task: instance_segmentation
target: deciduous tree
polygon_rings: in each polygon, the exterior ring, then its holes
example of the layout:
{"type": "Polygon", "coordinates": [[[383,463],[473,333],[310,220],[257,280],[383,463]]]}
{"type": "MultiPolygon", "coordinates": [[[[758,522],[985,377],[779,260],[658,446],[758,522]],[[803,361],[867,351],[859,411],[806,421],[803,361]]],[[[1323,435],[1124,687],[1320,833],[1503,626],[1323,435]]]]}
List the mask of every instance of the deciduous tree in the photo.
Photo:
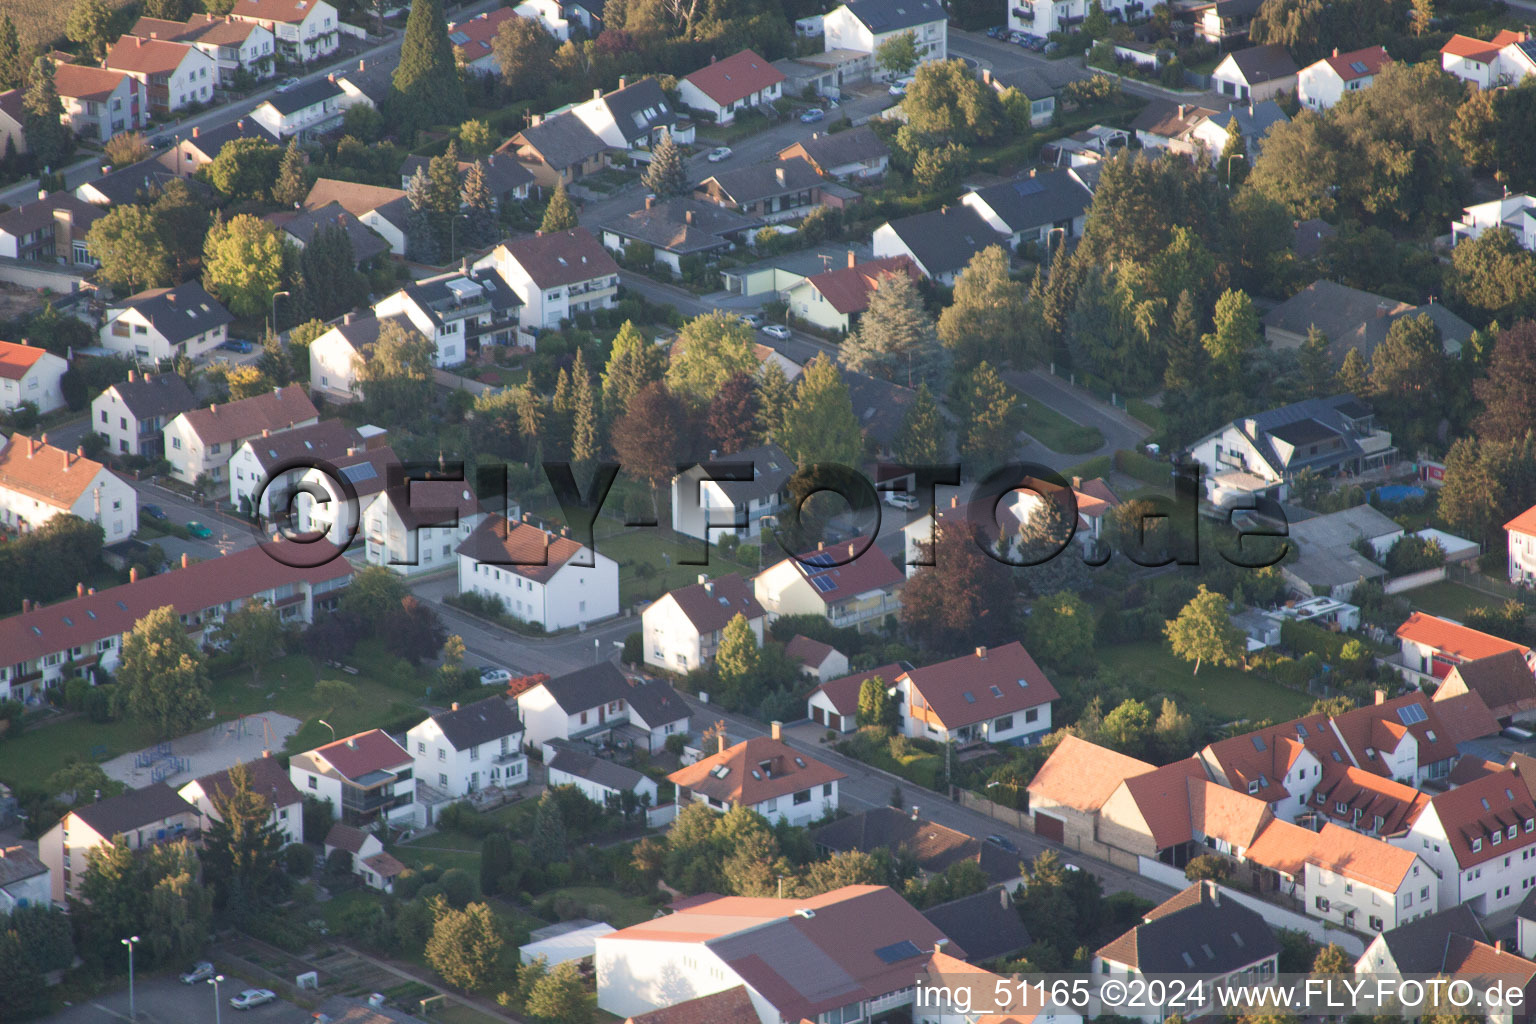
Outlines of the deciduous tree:
{"type": "Polygon", "coordinates": [[[173,607],[167,606],[150,612],[138,621],[123,642],[118,671],[120,694],[130,712],[153,727],[159,738],[170,738],[187,733],[210,711],[209,680],[204,657],[190,639],[173,607]]]}
{"type": "Polygon", "coordinates": [[[530,98],[541,89],[558,43],[534,18],[509,18],[502,23],[492,43],[492,53],[501,73],[501,79],[514,100],[530,98]]]}
{"type": "Polygon", "coordinates": [[[1055,666],[1071,669],[1079,668],[1091,659],[1095,644],[1095,622],[1091,607],[1073,592],[1062,591],[1038,599],[1033,603],[1028,624],[1031,651],[1038,657],[1055,666]]]}
{"type": "Polygon", "coordinates": [[[1198,594],[1184,607],[1176,618],[1167,622],[1164,631],[1174,655],[1195,664],[1193,672],[1197,674],[1202,663],[1206,660],[1218,665],[1235,665],[1242,656],[1244,640],[1242,631],[1231,623],[1227,599],[1224,595],[1210,591],[1201,583],[1198,594]]]}
{"type": "Polygon", "coordinates": [[[672,391],[697,407],[703,407],[731,377],[740,374],[754,374],[759,366],[752,349],[753,342],[751,330],[726,313],[717,310],[691,319],[679,332],[672,346],[673,355],[665,378],[672,391]]]}
{"type": "Polygon", "coordinates": [[[218,155],[208,167],[208,181],[229,199],[263,202],[269,197],[281,165],[284,161],[284,152],[275,145],[256,138],[237,138],[228,141],[219,151],[218,155]]]}
{"type": "Polygon", "coordinates": [[[505,946],[498,919],[486,903],[471,903],[462,910],[453,909],[442,895],[436,895],[431,903],[434,919],[432,934],[425,947],[424,954],[428,964],[450,984],[467,991],[484,989],[496,980],[505,946]]]}
{"type": "Polygon", "coordinates": [[[1474,393],[1483,406],[1483,411],[1474,424],[1481,441],[1515,441],[1536,427],[1536,322],[1524,321],[1498,334],[1486,377],[1473,382],[1474,393]]]}
{"type": "Polygon", "coordinates": [[[552,1024],[589,1024],[594,1015],[594,1001],[581,977],[577,960],[568,960],[557,965],[534,984],[528,996],[526,1010],[529,1015],[552,1024]]]}
{"type": "Polygon", "coordinates": [[[958,366],[967,367],[985,359],[998,360],[1008,355],[1022,356],[1017,347],[1021,324],[1025,322],[1028,298],[1026,285],[1010,278],[1008,255],[1001,246],[993,245],[976,253],[956,280],[952,302],[940,315],[937,328],[938,337],[951,352],[958,366]]]}
{"type": "Polygon", "coordinates": [[[615,452],[626,474],[649,485],[655,502],[657,493],[675,474],[677,465],[683,456],[687,433],[687,412],[663,382],[656,381],[646,385],[630,399],[625,413],[616,420],[612,432],[612,441],[615,452]]]}
{"type": "Polygon", "coordinates": [[[745,374],[737,374],[729,378],[710,401],[705,417],[705,431],[712,448],[724,453],[744,451],[754,445],[757,432],[757,420],[760,409],[756,387],[751,377],[745,374]]]}
{"type": "Polygon", "coordinates": [[[159,234],[158,225],[149,210],[142,206],[127,204],[111,208],[89,228],[86,239],[92,255],[100,264],[98,275],[100,279],[128,292],[166,286],[173,282],[170,256],[159,234]]]}
{"type": "Polygon", "coordinates": [[[240,214],[223,224],[216,224],[209,230],[204,247],[204,286],[236,315],[253,317],[268,314],[274,293],[280,288],[291,259],[289,245],[274,226],[250,214],[240,214]]]}
{"type": "Polygon", "coordinates": [[[931,549],[931,563],[910,578],[901,593],[901,621],[911,639],[936,653],[952,653],[981,644],[994,644],[1013,634],[1012,584],[1008,568],[985,553],[974,539],[968,523],[947,521],[936,527],[937,538],[931,549]]]}
{"type": "Polygon", "coordinates": [[[1481,319],[1509,323],[1536,315],[1536,255],[1520,246],[1512,233],[1504,225],[1484,232],[1475,239],[1462,240],[1454,249],[1451,286],[1456,296],[1471,315],[1481,319]]]}
{"type": "Polygon", "coordinates": [[[153,152],[143,134],[137,131],[124,131],[112,136],[104,146],[104,153],[115,170],[149,158],[153,152]]]}
{"type": "Polygon", "coordinates": [[[824,354],[818,354],[804,369],[796,384],[794,400],[778,439],[780,446],[802,467],[817,463],[856,464],[863,449],[862,437],[846,383],[836,365],[824,354]]]}
{"type": "Polygon", "coordinates": [[[113,39],[112,23],[113,10],[105,0],[75,0],[66,22],[65,34],[70,41],[81,45],[90,58],[99,63],[104,59],[113,39]]]}
{"type": "Polygon", "coordinates": [[[914,33],[910,31],[890,37],[875,50],[875,62],[883,70],[897,76],[905,76],[916,66],[920,58],[914,33]]]}

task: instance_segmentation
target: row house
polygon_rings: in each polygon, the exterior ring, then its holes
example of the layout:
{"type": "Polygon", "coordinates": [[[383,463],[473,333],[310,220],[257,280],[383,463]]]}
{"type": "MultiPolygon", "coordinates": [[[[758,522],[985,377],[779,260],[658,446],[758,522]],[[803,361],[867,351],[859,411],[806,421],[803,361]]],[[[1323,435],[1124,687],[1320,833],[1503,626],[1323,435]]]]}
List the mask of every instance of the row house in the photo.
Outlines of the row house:
{"type": "Polygon", "coordinates": [[[738,574],[733,573],[712,579],[702,573],[695,584],[672,590],[646,607],[642,614],[644,664],[669,672],[685,673],[711,663],[717,653],[724,628],[739,614],[745,619],[759,647],[763,644],[765,612],[753,594],[750,584],[738,574]]]}
{"type": "Polygon", "coordinates": [[[289,773],[292,783],[304,796],[328,803],[342,824],[357,827],[382,819],[389,823],[414,821],[417,813],[416,799],[415,761],[408,751],[382,730],[377,729],[352,735],[295,755],[290,760],[289,773]]]}
{"type": "Polygon", "coordinates": [[[256,79],[268,78],[275,73],[275,37],[269,29],[256,22],[237,20],[228,14],[219,18],[198,12],[184,22],[142,16],[127,34],[135,37],[189,43],[214,60],[218,72],[217,84],[225,89],[234,86],[240,73],[256,79]]]}
{"type": "Polygon", "coordinates": [[[351,563],[339,558],[315,567],[291,567],[275,559],[263,547],[257,546],[194,564],[184,557],[182,568],[141,579],[133,569],[128,584],[98,591],[80,587],[75,598],[45,606],[24,602],[23,613],[0,620],[0,646],[5,662],[0,668],[0,692],[20,701],[75,674],[93,678],[97,665],[107,674],[116,670],[123,639],[141,618],[159,608],[171,606],[194,639],[250,600],[260,600],[272,606],[286,622],[312,623],[316,609],[332,608],[352,576],[351,563]]]}
{"type": "Polygon", "coordinates": [[[164,446],[163,429],[177,415],[197,407],[197,400],[183,378],[176,373],[144,374],[130,369],[125,380],[109,386],[91,402],[91,426],[106,442],[108,451],[121,455],[142,456],[151,459],[163,458],[164,446]]]}
{"type": "MultiPolygon", "coordinates": [[[[1507,572],[1510,582],[1520,586],[1536,581],[1536,505],[1504,524],[1507,537],[1507,572]]],[[[1531,208],[1536,213],[1536,203],[1531,208]]]]}
{"type": "Polygon", "coordinates": [[[976,742],[1029,745],[1037,742],[1051,730],[1051,705],[1060,695],[1021,643],[1016,641],[997,648],[979,647],[971,654],[904,672],[894,680],[900,712],[898,729],[909,737],[943,743],[966,744],[976,742]]]}
{"type": "Polygon", "coordinates": [[[719,735],[717,750],[670,774],[668,778],[677,788],[679,806],[700,801],[719,813],[741,806],[762,815],[771,824],[802,826],[834,816],[838,808],[838,786],[847,776],[840,771],[794,750],[782,741],[780,723],[773,722],[770,736],[752,738],[727,748],[725,735],[719,735]]]}
{"type": "Polygon", "coordinates": [[[198,810],[162,781],[141,789],[130,789],[120,795],[72,809],[38,840],[38,856],[50,870],[53,903],[60,904],[78,893],[80,881],[88,869],[91,852],[124,844],[130,850],[140,850],[156,844],[196,838],[198,827],[198,810]]]}
{"type": "Polygon", "coordinates": [[[566,231],[542,233],[501,243],[493,251],[472,265],[476,271],[492,269],[508,284],[522,305],[518,317],[523,328],[533,330],[556,327],[579,314],[615,307],[620,270],[608,251],[583,227],[566,231]]]}
{"type": "Polygon", "coordinates": [[[194,279],[171,288],[149,289],[110,304],[99,332],[102,347],[144,365],[154,365],[186,356],[195,360],[215,350],[228,339],[228,327],[235,319],[225,307],[209,294],[200,282],[194,279]]]}
{"type": "Polygon", "coordinates": [[[459,594],[473,593],[499,604],[506,615],[549,632],[578,627],[617,616],[620,610],[619,570],[617,562],[562,533],[558,535],[527,522],[516,522],[499,515],[487,517],[457,548],[459,594]]]}
{"type": "Polygon", "coordinates": [[[1277,822],[1270,825],[1248,853],[1249,862],[1267,868],[1272,862],[1284,869],[1299,861],[1303,866],[1290,895],[1304,902],[1307,916],[1357,932],[1378,933],[1438,911],[1441,904],[1440,882],[1430,861],[1412,849],[1376,839],[1329,822],[1318,833],[1277,822]]]}
{"type": "MultiPolygon", "coordinates": [[[[916,47],[919,64],[948,59],[947,36],[948,16],[940,0],[851,0],[826,14],[823,20],[823,51],[850,50],[873,56],[886,43],[897,37],[910,34],[916,47]]],[[[880,77],[893,75],[882,71],[880,77]]]]}
{"type": "Polygon", "coordinates": [[[14,259],[88,267],[95,267],[98,263],[90,253],[87,236],[90,227],[107,212],[103,208],[84,202],[68,192],[40,193],[36,201],[20,204],[0,215],[0,255],[14,259]]]}
{"type": "Polygon", "coordinates": [[[520,716],[526,725],[528,747],[537,749],[554,741],[571,742],[579,741],[616,746],[631,744],[652,754],[664,749],[668,736],[688,734],[690,717],[688,707],[666,681],[629,677],[608,660],[552,679],[544,679],[516,696],[520,716]]]}
{"type": "Polygon", "coordinates": [[[115,135],[144,128],[149,122],[150,106],[147,88],[143,80],[125,71],[84,65],[59,63],[54,66],[54,82],[63,107],[62,120],[75,134],[103,144],[115,135]]]}
{"type": "Polygon", "coordinates": [[[164,456],[170,463],[172,476],[189,485],[196,485],[205,473],[215,492],[228,493],[228,462],[240,446],[251,439],[315,424],[319,414],[302,388],[289,386],[220,405],[216,403],[179,414],[164,429],[164,456]]]}
{"type": "Polygon", "coordinates": [[[68,362],[39,346],[32,346],[24,340],[22,344],[0,341],[0,412],[13,412],[24,403],[31,403],[40,415],[52,413],[66,404],[62,394],[61,379],[69,368],[68,362]]]}
{"type": "Polygon", "coordinates": [[[1453,667],[1434,693],[1436,703],[1448,703],[1469,693],[1475,693],[1500,725],[1531,722],[1536,716],[1536,677],[1531,666],[1519,651],[1509,650],[1491,656],[1464,662],[1453,667]]]}
{"type": "Polygon", "coordinates": [[[821,549],[781,560],[752,578],[755,596],[767,613],[769,623],[784,615],[810,614],[820,616],[838,628],[854,628],[866,633],[880,628],[900,611],[899,593],[905,582],[905,576],[869,537],[860,537],[834,549],[821,549]]]}
{"type": "Polygon", "coordinates": [[[212,101],[218,78],[218,69],[214,60],[192,44],[124,35],[111,47],[104,62],[105,69],[126,73],[144,84],[150,111],[157,114],[170,114],[195,104],[205,104],[212,101]]]}
{"type": "Polygon", "coordinates": [[[100,463],[84,457],[81,447],[72,452],[46,444],[46,434],[36,440],[17,432],[0,449],[0,528],[7,532],[24,533],[37,529],[58,515],[73,515],[101,527],[105,544],[110,545],[128,539],[138,530],[137,493],[130,484],[100,463]]]}
{"type": "Polygon", "coordinates": [[[524,728],[516,710],[506,697],[498,695],[461,706],[455,701],[447,711],[430,715],[407,732],[406,747],[415,760],[417,780],[452,798],[462,798],[488,788],[510,788],[528,782],[527,758],[523,751],[524,728]]]}
{"type": "Polygon", "coordinates": [[[230,19],[259,25],[273,35],[281,60],[298,63],[307,63],[336,52],[340,45],[340,19],[336,8],[324,0],[237,0],[229,13],[230,19]]]}

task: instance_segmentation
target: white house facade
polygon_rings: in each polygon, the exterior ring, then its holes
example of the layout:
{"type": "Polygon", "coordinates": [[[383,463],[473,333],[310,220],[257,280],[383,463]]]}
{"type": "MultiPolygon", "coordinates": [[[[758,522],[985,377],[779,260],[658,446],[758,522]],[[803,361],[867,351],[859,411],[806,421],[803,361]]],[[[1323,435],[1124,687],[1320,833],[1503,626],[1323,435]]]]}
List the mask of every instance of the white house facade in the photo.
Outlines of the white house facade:
{"type": "Polygon", "coordinates": [[[616,616],[619,612],[619,575],[616,561],[565,536],[554,535],[530,524],[510,522],[501,516],[489,516],[458,547],[458,585],[460,594],[474,593],[499,602],[506,614],[550,632],[577,627],[616,616]]]}
{"type": "Polygon", "coordinates": [[[448,711],[432,715],[408,731],[405,745],[415,759],[417,779],[452,797],[464,797],[487,788],[506,788],[521,785],[528,780],[527,759],[523,752],[523,726],[514,707],[501,695],[467,704],[453,703],[448,711]]]}

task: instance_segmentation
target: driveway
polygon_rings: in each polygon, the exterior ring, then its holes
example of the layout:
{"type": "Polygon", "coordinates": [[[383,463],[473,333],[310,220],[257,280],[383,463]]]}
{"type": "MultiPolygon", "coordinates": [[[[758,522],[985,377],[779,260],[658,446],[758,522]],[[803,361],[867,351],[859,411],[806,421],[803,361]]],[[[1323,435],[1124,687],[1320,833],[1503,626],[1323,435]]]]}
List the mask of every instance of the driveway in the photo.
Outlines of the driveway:
{"type": "Polygon", "coordinates": [[[1028,458],[1057,470],[1063,470],[1102,455],[1111,455],[1119,449],[1135,450],[1152,431],[1138,420],[1054,375],[1037,370],[1024,371],[1011,370],[1001,373],[1004,381],[1031,401],[1036,401],[1060,413],[1078,425],[1098,428],[1106,442],[1094,451],[1082,454],[1056,453],[1037,441],[1025,453],[1028,458]]]}

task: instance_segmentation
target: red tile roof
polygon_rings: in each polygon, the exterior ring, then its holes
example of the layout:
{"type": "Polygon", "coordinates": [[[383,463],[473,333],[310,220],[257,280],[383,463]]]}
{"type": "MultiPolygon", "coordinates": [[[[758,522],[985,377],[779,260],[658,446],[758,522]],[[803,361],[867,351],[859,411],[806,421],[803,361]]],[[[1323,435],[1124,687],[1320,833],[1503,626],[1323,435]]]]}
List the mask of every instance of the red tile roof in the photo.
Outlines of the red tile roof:
{"type": "Polygon", "coordinates": [[[337,740],[309,752],[321,758],[346,779],[355,781],[373,772],[392,770],[411,763],[413,759],[409,753],[382,730],[376,729],[337,740]]]}
{"type": "Polygon", "coordinates": [[[1153,765],[1068,734],[1059,743],[1027,787],[1032,802],[1040,800],[1086,812],[1097,812],[1123,781],[1155,770],[1153,765]]]}
{"type": "Polygon", "coordinates": [[[1228,785],[1271,803],[1289,797],[1283,780],[1305,748],[1325,764],[1331,762],[1340,766],[1351,763],[1349,755],[1329,726],[1329,718],[1323,714],[1312,714],[1299,719],[1221,740],[1208,746],[1204,753],[1215,762],[1228,785]]]}
{"type": "Polygon", "coordinates": [[[1431,798],[1430,807],[1438,818],[1460,868],[1465,869],[1509,854],[1512,850],[1527,847],[1536,841],[1536,802],[1520,772],[1507,768],[1500,772],[1489,774],[1431,798]],[[1492,843],[1492,834],[1496,831],[1501,833],[1499,845],[1492,843]],[[1515,828],[1514,838],[1507,838],[1507,829],[1515,828]],[[1478,842],[1478,849],[1473,849],[1473,841],[1478,842]]]}
{"type": "Polygon", "coordinates": [[[1517,650],[1528,656],[1531,648],[1426,613],[1415,611],[1396,631],[1396,637],[1423,645],[1462,661],[1475,660],[1510,650],[1517,650]]]}
{"type": "Polygon", "coordinates": [[[671,598],[698,633],[702,635],[723,629],[736,614],[742,614],[748,621],[762,617],[765,613],[746,580],[736,572],[673,590],[662,598],[671,598]]]}
{"type": "Polygon", "coordinates": [[[686,788],[720,802],[751,807],[768,800],[809,789],[846,778],[844,773],[795,751],[782,742],[768,737],[754,737],[670,774],[667,778],[680,788],[686,788]],[[761,770],[764,763],[769,767],[766,773],[761,770]],[[723,777],[717,772],[724,768],[723,777]]]}
{"type": "Polygon", "coordinates": [[[387,852],[380,852],[365,859],[363,863],[381,877],[387,879],[398,877],[406,870],[406,866],[387,852]]]}
{"type": "Polygon", "coordinates": [[[459,33],[466,38],[462,42],[454,41],[456,55],[460,61],[467,64],[492,54],[492,43],[504,22],[519,17],[511,7],[504,7],[488,12],[482,12],[472,18],[449,24],[448,31],[451,37],[459,33]]]}
{"type": "Polygon", "coordinates": [[[536,285],[542,288],[551,288],[618,274],[619,270],[611,255],[584,227],[571,230],[530,236],[505,243],[498,247],[497,254],[504,253],[516,262],[536,285]]]}
{"type": "Polygon", "coordinates": [[[106,101],[127,76],[125,72],[78,64],[56,64],[54,70],[55,88],[61,96],[79,100],[106,101]]]}
{"type": "Polygon", "coordinates": [[[798,633],[785,647],[785,653],[791,659],[811,668],[818,668],[832,655],[839,652],[830,645],[812,639],[798,633]]]}
{"type": "Polygon", "coordinates": [[[1532,506],[1505,524],[1504,529],[1509,532],[1514,532],[1529,536],[1536,536],[1536,506],[1532,506]]]}
{"type": "Polygon", "coordinates": [[[1382,835],[1389,835],[1406,830],[1416,821],[1429,801],[1429,797],[1416,789],[1393,780],[1349,765],[1341,770],[1325,770],[1321,783],[1314,789],[1312,802],[1317,812],[1351,825],[1356,821],[1355,812],[1359,811],[1358,827],[1382,835]],[[1383,820],[1379,828],[1374,822],[1378,816],[1383,820]],[[1337,810],[1340,803],[1346,808],[1342,811],[1337,810]]]}
{"type": "Polygon", "coordinates": [[[1320,869],[1330,871],[1384,892],[1396,892],[1408,876],[1418,856],[1409,850],[1399,848],[1381,840],[1329,823],[1316,835],[1309,861],[1320,869]]]}
{"type": "Polygon", "coordinates": [[[186,60],[189,53],[198,52],[192,45],[168,40],[149,39],[124,35],[112,46],[103,65],[110,69],[146,74],[158,74],[174,72],[186,60]]]}
{"type": "MultiPolygon", "coordinates": [[[[250,790],[279,808],[302,802],[303,797],[278,758],[265,756],[243,764],[248,773],[250,790]]],[[[194,780],[211,802],[223,798],[232,791],[230,776],[231,769],[225,769],[194,780]]]]}
{"type": "Polygon", "coordinates": [[[1261,800],[1211,782],[1202,775],[1187,779],[1192,830],[1205,836],[1225,841],[1236,847],[1244,849],[1252,845],[1273,816],[1268,804],[1261,800]]]}
{"type": "Polygon", "coordinates": [[[1061,696],[1020,642],[1016,641],[997,648],[978,648],[975,653],[910,671],[905,674],[912,692],[910,703],[915,708],[925,705],[947,729],[951,730],[1042,705],[1057,699],[1061,696]]]}
{"type": "Polygon", "coordinates": [[[83,495],[104,468],[102,464],[18,433],[0,451],[0,488],[16,491],[60,509],[68,509],[83,495]]]}
{"type": "Polygon", "coordinates": [[[921,277],[920,271],[906,254],[876,259],[850,267],[845,267],[820,273],[807,278],[806,282],[823,295],[836,312],[844,315],[861,312],[868,308],[871,293],[879,286],[880,279],[887,274],[905,273],[914,283],[921,277]]]}
{"type": "MultiPolygon", "coordinates": [[[[807,563],[806,559],[814,558],[824,551],[803,553],[799,558],[788,558],[777,564],[791,564],[807,583],[814,576],[823,582],[812,587],[815,595],[829,607],[876,590],[895,590],[906,581],[905,574],[867,537],[859,537],[848,542],[846,549],[823,549],[837,558],[843,559],[857,555],[851,562],[831,567],[807,563]]],[[[754,578],[760,580],[777,565],[754,578]]]]}
{"type": "Polygon", "coordinates": [[[748,48],[716,62],[687,75],[684,79],[719,105],[724,107],[785,81],[786,77],[768,61],[748,48]]]}
{"type": "Polygon", "coordinates": [[[1441,49],[1440,53],[1474,60],[1483,63],[1491,63],[1505,46],[1525,41],[1525,33],[1502,29],[1490,42],[1455,33],[1441,49]]]}
{"type": "Polygon", "coordinates": [[[341,849],[355,855],[360,853],[369,835],[356,827],[337,822],[332,825],[324,840],[323,846],[341,849]]]}
{"type": "Polygon", "coordinates": [[[293,23],[302,22],[315,8],[318,0],[237,0],[230,13],[237,18],[293,23]]]}
{"type": "Polygon", "coordinates": [[[1281,819],[1276,819],[1269,822],[1245,854],[1247,860],[1293,878],[1300,878],[1304,872],[1304,866],[1312,850],[1316,834],[1311,831],[1281,819]]]}
{"type": "Polygon", "coordinates": [[[1391,776],[1391,771],[1385,763],[1386,756],[1398,747],[1411,732],[1418,746],[1417,763],[1422,766],[1457,757],[1455,741],[1442,722],[1434,704],[1420,691],[1379,703],[1357,708],[1336,717],[1332,721],[1358,766],[1376,775],[1391,776]],[[1380,753],[1372,758],[1371,751],[1380,753]]]}
{"type": "Polygon", "coordinates": [[[1346,53],[1340,54],[1335,50],[1333,55],[1324,59],[1340,78],[1346,82],[1378,74],[1384,66],[1393,60],[1382,46],[1378,45],[1346,53]],[[1365,70],[1355,70],[1355,64],[1361,65],[1365,70]]]}
{"type": "Polygon", "coordinates": [[[1160,850],[1190,841],[1193,837],[1190,797],[1190,783],[1207,781],[1205,771],[1197,760],[1192,757],[1126,780],[1125,785],[1147,825],[1156,848],[1160,850]]]}
{"type": "Polygon", "coordinates": [[[759,1016],[744,985],[738,985],[725,991],[702,996],[636,1016],[628,1018],[625,1024],[759,1024],[759,1016]]]}
{"type": "Polygon", "coordinates": [[[493,515],[486,518],[457,549],[456,554],[467,556],[476,561],[492,564],[501,571],[515,573],[536,582],[546,582],[579,552],[585,550],[580,543],[570,538],[557,536],[526,523],[512,523],[500,515],[493,515]]]}
{"type": "Polygon", "coordinates": [[[1486,976],[1496,975],[1508,978],[1526,979],[1526,986],[1536,974],[1536,962],[1465,935],[1453,933],[1447,937],[1442,973],[1453,977],[1473,975],[1486,976]]]}
{"type": "Polygon", "coordinates": [[[350,577],[352,566],[341,557],[316,567],[294,568],[277,561],[261,547],[251,547],[231,554],[48,606],[0,620],[0,646],[10,663],[26,661],[129,632],[139,618],[158,608],[171,605],[179,614],[196,615],[207,609],[268,591],[287,583],[318,583],[350,577]]]}
{"type": "Polygon", "coordinates": [[[248,439],[261,436],[263,429],[275,432],[286,430],[318,418],[318,412],[303,387],[290,386],[278,388],[229,403],[190,410],[180,415],[204,444],[248,439]]]}
{"type": "Polygon", "coordinates": [[[25,345],[0,341],[0,378],[15,380],[21,380],[43,356],[47,354],[46,349],[39,346],[25,345]]]}
{"type": "Polygon", "coordinates": [[[896,678],[905,670],[902,666],[894,663],[835,679],[822,684],[811,691],[812,695],[818,692],[824,693],[838,713],[842,715],[853,715],[857,713],[859,692],[865,680],[878,677],[889,686],[894,685],[896,678]]]}

